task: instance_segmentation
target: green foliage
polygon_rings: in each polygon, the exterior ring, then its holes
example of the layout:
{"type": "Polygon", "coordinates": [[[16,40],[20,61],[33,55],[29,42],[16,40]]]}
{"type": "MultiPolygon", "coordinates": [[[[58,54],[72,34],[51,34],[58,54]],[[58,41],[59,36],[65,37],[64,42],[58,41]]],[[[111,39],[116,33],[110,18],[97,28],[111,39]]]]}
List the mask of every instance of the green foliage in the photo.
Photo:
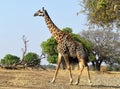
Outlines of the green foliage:
{"type": "MultiPolygon", "coordinates": [[[[44,53],[47,54],[47,59],[49,63],[56,63],[57,61],[57,55],[58,57],[57,52],[57,43],[54,38],[55,37],[52,37],[48,39],[41,44],[41,47],[44,53]]],[[[91,49],[91,43],[84,38],[81,38],[79,34],[76,34],[72,33],[72,29],[68,27],[64,28],[63,29],[64,32],[68,32],[72,37],[73,39],[79,42],[83,43],[84,47],[88,50],[90,51],[91,49]]]]}
{"type": "Polygon", "coordinates": [[[90,61],[95,61],[96,59],[94,55],[91,55],[88,57],[90,61]]]}
{"type": "Polygon", "coordinates": [[[116,60],[115,58],[115,62],[119,64],[120,66],[120,56],[117,56],[116,60]]]}
{"type": "Polygon", "coordinates": [[[120,11],[119,12],[120,8],[120,0],[113,0],[115,1],[111,0],[85,0],[83,3],[85,7],[85,9],[84,7],[85,11],[83,11],[87,13],[89,22],[96,25],[101,26],[107,26],[107,27],[114,23],[117,25],[115,26],[119,26],[120,22],[120,15],[119,17],[120,11]]]}
{"type": "Polygon", "coordinates": [[[34,65],[38,65],[40,63],[40,59],[38,55],[36,53],[30,52],[28,53],[24,56],[24,62],[26,63],[30,63],[34,61],[35,59],[36,61],[34,63],[34,65]]]}
{"type": "Polygon", "coordinates": [[[20,58],[16,56],[11,54],[9,54],[5,55],[6,56],[2,59],[1,60],[1,64],[4,65],[14,65],[12,64],[16,63],[20,61],[20,58]]]}
{"type": "Polygon", "coordinates": [[[68,33],[72,33],[72,29],[68,27],[62,29],[63,31],[68,33]]]}
{"type": "Polygon", "coordinates": [[[81,36],[80,41],[84,46],[87,50],[89,53],[92,49],[92,43],[85,38],[83,36],[82,38],[81,36]]]}
{"type": "Polygon", "coordinates": [[[47,59],[49,62],[50,63],[56,64],[58,56],[59,55],[56,54],[52,55],[48,55],[47,59]]]}
{"type": "Polygon", "coordinates": [[[57,49],[56,51],[57,47],[57,43],[53,37],[52,37],[48,39],[41,44],[41,47],[44,53],[47,54],[47,59],[49,63],[56,63],[57,59],[57,49]]]}
{"type": "Polygon", "coordinates": [[[54,55],[52,54],[57,53],[57,49],[56,51],[57,47],[57,43],[54,38],[55,37],[52,37],[48,39],[41,44],[42,49],[44,52],[45,53],[49,55],[54,55]]]}
{"type": "Polygon", "coordinates": [[[107,70],[110,71],[120,71],[120,65],[114,65],[110,66],[107,66],[107,70]]]}
{"type": "Polygon", "coordinates": [[[72,33],[70,34],[73,39],[79,42],[80,42],[80,36],[81,35],[72,33]]]}

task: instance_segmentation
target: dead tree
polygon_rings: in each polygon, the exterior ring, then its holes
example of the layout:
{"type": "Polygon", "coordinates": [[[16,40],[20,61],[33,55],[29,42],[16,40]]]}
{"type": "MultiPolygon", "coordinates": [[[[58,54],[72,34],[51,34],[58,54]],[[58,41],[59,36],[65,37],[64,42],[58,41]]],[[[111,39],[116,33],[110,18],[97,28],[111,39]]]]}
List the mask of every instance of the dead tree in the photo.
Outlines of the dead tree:
{"type": "Polygon", "coordinates": [[[13,66],[17,69],[19,68],[17,67],[24,68],[25,68],[24,57],[27,51],[27,43],[30,41],[26,39],[28,38],[25,37],[25,35],[23,35],[22,38],[24,44],[24,48],[22,48],[22,57],[20,62],[16,63],[13,64],[13,66]]]}
{"type": "Polygon", "coordinates": [[[24,48],[22,48],[22,58],[20,62],[22,64],[24,61],[24,57],[27,51],[27,43],[30,41],[28,40],[27,39],[24,34],[22,38],[24,44],[24,48]]]}

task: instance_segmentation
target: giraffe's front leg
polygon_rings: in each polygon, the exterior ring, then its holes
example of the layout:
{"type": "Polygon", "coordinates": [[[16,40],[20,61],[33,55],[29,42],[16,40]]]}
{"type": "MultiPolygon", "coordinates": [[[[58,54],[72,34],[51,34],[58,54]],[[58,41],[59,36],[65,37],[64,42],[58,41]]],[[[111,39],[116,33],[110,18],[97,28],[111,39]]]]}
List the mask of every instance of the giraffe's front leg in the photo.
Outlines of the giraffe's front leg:
{"type": "Polygon", "coordinates": [[[56,79],[58,72],[61,62],[62,58],[61,54],[59,52],[58,56],[58,60],[55,73],[53,78],[51,82],[52,83],[54,83],[56,79]]]}

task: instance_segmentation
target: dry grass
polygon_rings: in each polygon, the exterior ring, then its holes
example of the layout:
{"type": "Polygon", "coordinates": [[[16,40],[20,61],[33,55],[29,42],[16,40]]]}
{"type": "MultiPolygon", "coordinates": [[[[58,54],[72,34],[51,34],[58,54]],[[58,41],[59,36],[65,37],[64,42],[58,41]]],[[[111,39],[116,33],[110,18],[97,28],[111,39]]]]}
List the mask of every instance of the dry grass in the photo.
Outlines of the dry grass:
{"type": "MultiPolygon", "coordinates": [[[[68,84],[69,80],[68,72],[64,70],[60,70],[58,75],[57,78],[56,83],[52,84],[48,82],[52,79],[54,72],[54,70],[36,71],[38,70],[6,70],[0,69],[0,89],[120,89],[120,73],[118,72],[100,73],[92,72],[92,71],[90,72],[91,74],[92,81],[94,85],[91,88],[89,85],[87,81],[87,75],[85,70],[84,72],[81,79],[80,84],[76,86],[74,85],[70,85],[68,84]]],[[[78,71],[76,70],[71,72],[73,72],[74,83],[77,76],[78,71]]]]}

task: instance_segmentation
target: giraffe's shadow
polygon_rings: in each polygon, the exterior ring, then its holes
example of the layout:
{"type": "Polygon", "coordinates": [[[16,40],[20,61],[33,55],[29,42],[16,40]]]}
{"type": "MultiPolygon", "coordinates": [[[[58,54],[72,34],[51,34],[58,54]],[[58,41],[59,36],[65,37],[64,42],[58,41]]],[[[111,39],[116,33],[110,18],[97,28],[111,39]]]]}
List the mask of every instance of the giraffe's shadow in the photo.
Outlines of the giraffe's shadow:
{"type": "MultiPolygon", "coordinates": [[[[120,85],[116,86],[118,85],[91,85],[93,86],[88,85],[84,85],[78,84],[80,85],[70,84],[72,85],[68,84],[66,85],[72,86],[76,86],[87,87],[98,88],[102,89],[103,88],[108,88],[112,89],[110,88],[116,89],[120,89],[120,85]]],[[[54,84],[48,83],[53,86],[57,86],[59,85],[57,84],[54,84]]],[[[58,84],[61,85],[64,85],[62,84],[58,84]]]]}
{"type": "MultiPolygon", "coordinates": [[[[90,87],[97,88],[109,88],[120,89],[120,85],[116,86],[118,85],[113,86],[115,85],[93,85],[90,87]]],[[[91,86],[89,85],[78,85],[81,86],[91,86]]]]}

